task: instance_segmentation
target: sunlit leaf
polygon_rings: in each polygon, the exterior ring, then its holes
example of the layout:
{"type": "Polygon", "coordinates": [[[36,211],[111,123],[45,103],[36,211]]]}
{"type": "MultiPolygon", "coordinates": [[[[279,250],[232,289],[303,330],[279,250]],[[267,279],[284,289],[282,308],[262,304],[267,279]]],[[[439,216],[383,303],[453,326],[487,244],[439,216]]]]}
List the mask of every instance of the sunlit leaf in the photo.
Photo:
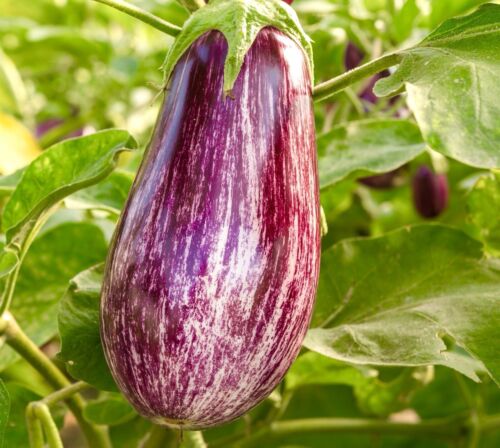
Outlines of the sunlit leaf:
{"type": "Polygon", "coordinates": [[[337,182],[354,172],[369,173],[382,173],[393,170],[405,164],[423,152],[425,148],[421,135],[417,126],[409,121],[389,119],[391,120],[368,120],[353,122],[338,126],[326,134],[321,135],[317,142],[318,147],[320,184],[322,188],[337,182]]]}
{"type": "Polygon", "coordinates": [[[53,146],[47,150],[27,167],[4,209],[2,220],[2,225],[9,241],[17,234],[24,235],[34,226],[39,218],[62,199],[78,190],[98,182],[110,174],[115,167],[118,154],[128,148],[133,148],[137,145],[127,131],[109,130],[87,136],[63,141],[53,146]]]}
{"type": "Polygon", "coordinates": [[[408,94],[408,103],[414,114],[426,141],[433,149],[467,164],[478,167],[491,168],[500,167],[500,127],[498,118],[500,114],[498,73],[500,73],[500,5],[488,4],[482,6],[474,13],[464,17],[446,21],[418,45],[403,52],[404,57],[399,68],[393,76],[379,80],[374,91],[382,96],[395,92],[405,84],[408,94]]]}

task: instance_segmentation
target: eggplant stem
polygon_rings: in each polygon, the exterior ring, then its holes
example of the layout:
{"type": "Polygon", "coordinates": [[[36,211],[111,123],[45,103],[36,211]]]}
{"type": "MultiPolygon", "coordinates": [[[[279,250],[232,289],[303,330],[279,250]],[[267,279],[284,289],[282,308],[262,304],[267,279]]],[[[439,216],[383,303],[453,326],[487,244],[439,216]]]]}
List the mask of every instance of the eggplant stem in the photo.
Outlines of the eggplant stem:
{"type": "Polygon", "coordinates": [[[181,28],[171,23],[166,21],[155,15],[123,0],[94,0],[94,1],[107,5],[127,14],[155,28],[164,33],[174,37],[180,34],[181,28]]]}
{"type": "Polygon", "coordinates": [[[315,86],[313,90],[313,98],[315,102],[318,102],[329,98],[343,90],[349,86],[365,78],[376,74],[392,66],[399,64],[403,56],[398,53],[390,53],[353,69],[338,76],[315,86]]]}

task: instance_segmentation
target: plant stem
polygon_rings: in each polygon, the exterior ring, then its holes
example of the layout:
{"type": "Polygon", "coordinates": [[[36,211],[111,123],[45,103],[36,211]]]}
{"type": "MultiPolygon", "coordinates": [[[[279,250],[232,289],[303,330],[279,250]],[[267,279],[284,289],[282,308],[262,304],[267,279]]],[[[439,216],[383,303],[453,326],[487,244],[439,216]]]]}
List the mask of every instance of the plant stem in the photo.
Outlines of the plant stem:
{"type": "Polygon", "coordinates": [[[185,433],[185,438],[188,446],[195,448],[207,448],[207,445],[203,437],[203,435],[201,431],[189,431],[185,433]]]}
{"type": "Polygon", "coordinates": [[[34,402],[29,405],[32,409],[32,411],[36,418],[42,423],[48,444],[49,448],[63,448],[63,446],[59,432],[57,427],[54,421],[47,405],[39,402],[34,402]]]}
{"type": "Polygon", "coordinates": [[[49,406],[53,405],[68,398],[89,386],[85,383],[80,381],[57,391],[43,398],[42,400],[31,402],[26,409],[26,415],[27,423],[30,435],[30,444],[32,448],[43,447],[43,436],[40,425],[42,424],[46,435],[48,444],[50,448],[64,448],[56,425],[50,412],[49,406]]]}
{"type": "MultiPolygon", "coordinates": [[[[371,419],[357,419],[325,418],[281,421],[275,422],[255,432],[249,437],[242,437],[239,442],[231,441],[232,446],[242,447],[253,444],[258,441],[296,434],[327,432],[332,433],[346,433],[350,432],[361,433],[423,436],[432,436],[450,438],[460,437],[470,431],[469,415],[462,415],[449,418],[435,419],[423,421],[418,423],[404,423],[371,419]]],[[[478,426],[482,432],[500,429],[500,415],[480,418],[478,426]]],[[[210,447],[225,446],[216,442],[210,447]]]]}
{"type": "Polygon", "coordinates": [[[157,16],[136,6],[121,0],[93,0],[95,1],[110,6],[135,18],[173,37],[177,36],[180,32],[181,28],[164,20],[157,16]]]}
{"type": "Polygon", "coordinates": [[[205,6],[205,1],[203,0],[178,0],[178,2],[184,6],[188,11],[193,12],[205,6]]]}
{"type": "Polygon", "coordinates": [[[141,447],[144,448],[171,448],[178,447],[178,441],[179,437],[176,431],[170,428],[158,425],[154,425],[149,434],[148,438],[141,447]]]}
{"type": "Polygon", "coordinates": [[[48,406],[52,406],[58,402],[66,400],[70,397],[85,389],[91,386],[82,381],[79,381],[59,390],[58,390],[51,394],[45,397],[40,401],[48,406]]]}
{"type": "MultiPolygon", "coordinates": [[[[13,317],[8,311],[0,319],[0,335],[5,337],[6,342],[41,374],[54,389],[63,389],[72,385],[66,377],[21,329],[13,317]]],[[[80,395],[73,395],[66,397],[66,402],[69,408],[77,420],[88,441],[88,445],[93,448],[111,448],[110,442],[106,431],[91,424],[84,419],[82,413],[84,402],[80,395]]]]}
{"type": "Polygon", "coordinates": [[[392,66],[396,65],[401,61],[402,57],[399,53],[391,53],[369,62],[345,73],[315,86],[313,90],[313,97],[316,102],[321,101],[330,97],[341,91],[347,87],[366,77],[374,75],[392,66]]]}
{"type": "Polygon", "coordinates": [[[40,421],[34,413],[34,409],[29,405],[26,409],[26,418],[29,437],[30,445],[31,448],[44,448],[44,442],[42,426],[40,421]]]}
{"type": "Polygon", "coordinates": [[[500,415],[492,415],[490,416],[483,416],[480,420],[479,425],[481,429],[482,432],[497,431],[500,429],[500,415]]]}
{"type": "Polygon", "coordinates": [[[13,297],[18,276],[22,262],[20,258],[18,263],[12,271],[8,275],[5,284],[3,293],[1,297],[0,304],[0,317],[7,311],[10,306],[13,297]]]}

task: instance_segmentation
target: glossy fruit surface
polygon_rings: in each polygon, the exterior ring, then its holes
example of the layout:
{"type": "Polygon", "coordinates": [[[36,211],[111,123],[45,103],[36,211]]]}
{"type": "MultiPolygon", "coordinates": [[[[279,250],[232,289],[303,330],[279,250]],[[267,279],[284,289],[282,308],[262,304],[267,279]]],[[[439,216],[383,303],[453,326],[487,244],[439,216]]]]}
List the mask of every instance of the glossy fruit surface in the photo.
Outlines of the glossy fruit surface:
{"type": "Polygon", "coordinates": [[[256,405],[276,387],[297,355],[310,320],[319,271],[320,241],[317,165],[309,69],[302,49],[275,28],[261,30],[247,56],[230,98],[223,95],[223,68],[228,45],[220,32],[212,31],[199,38],[177,64],[150,144],[118,226],[107,263],[101,306],[101,334],[108,362],[118,386],[141,413],[159,423],[188,428],[204,428],[232,420],[256,405]]]}

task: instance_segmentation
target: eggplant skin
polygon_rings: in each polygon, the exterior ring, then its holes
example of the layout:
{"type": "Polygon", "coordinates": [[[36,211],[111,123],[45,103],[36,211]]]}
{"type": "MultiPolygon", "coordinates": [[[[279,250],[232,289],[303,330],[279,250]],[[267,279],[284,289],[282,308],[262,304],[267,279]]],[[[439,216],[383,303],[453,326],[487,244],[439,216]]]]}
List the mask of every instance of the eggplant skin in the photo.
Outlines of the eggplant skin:
{"type": "Polygon", "coordinates": [[[223,69],[228,44],[220,32],[211,31],[198,38],[177,64],[150,143],[113,238],[106,267],[101,304],[101,335],[108,364],[119,388],[141,414],[160,424],[189,429],[207,428],[235,419],[263,400],[279,383],[298,353],[309,324],[318,280],[320,249],[318,178],[310,77],[305,54],[295,42],[274,28],[263,28],[253,43],[229,99],[223,92],[223,69]]]}
{"type": "Polygon", "coordinates": [[[435,218],[442,214],[447,207],[449,195],[449,188],[446,174],[435,174],[432,169],[425,165],[421,165],[418,169],[413,178],[412,185],[413,201],[415,209],[423,218],[428,219],[435,218]]]}

